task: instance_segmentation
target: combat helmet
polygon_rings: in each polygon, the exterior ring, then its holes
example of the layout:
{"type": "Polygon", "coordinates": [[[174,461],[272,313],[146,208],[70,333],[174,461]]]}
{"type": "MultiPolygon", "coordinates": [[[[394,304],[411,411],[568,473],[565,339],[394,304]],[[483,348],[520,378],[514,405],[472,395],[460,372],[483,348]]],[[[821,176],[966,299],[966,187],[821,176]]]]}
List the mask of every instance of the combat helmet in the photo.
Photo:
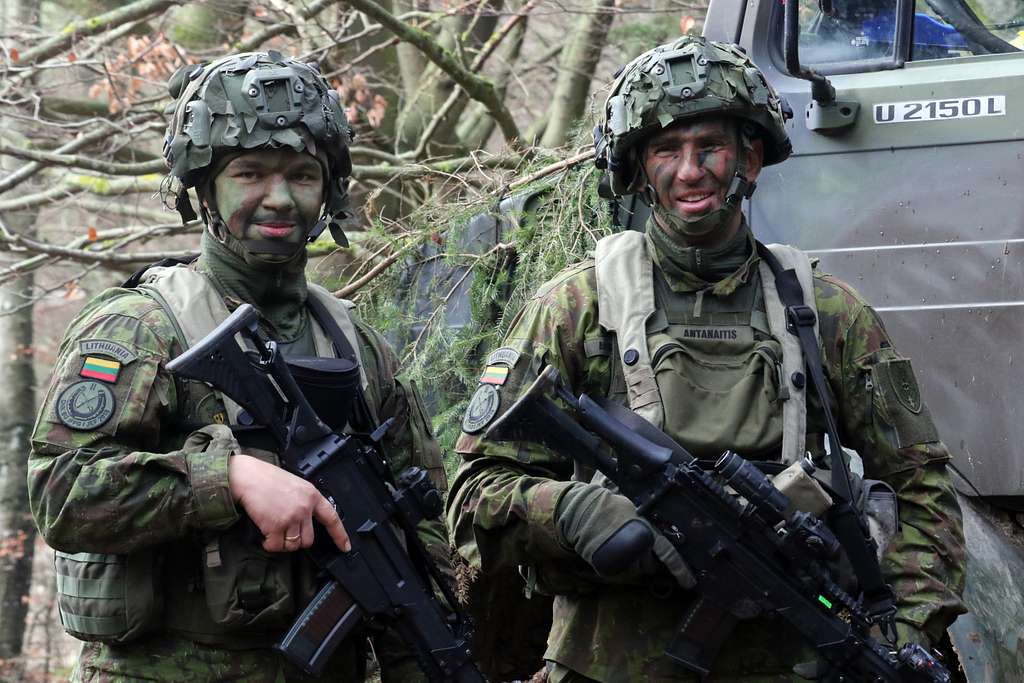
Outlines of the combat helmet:
{"type": "Polygon", "coordinates": [[[790,155],[792,148],[784,123],[792,114],[756,66],[739,46],[713,41],[697,36],[684,36],[672,42],[661,45],[640,55],[621,70],[613,83],[604,107],[602,124],[595,128],[596,164],[606,170],[612,195],[619,196],[644,190],[645,183],[639,157],[639,145],[654,132],[679,120],[710,114],[723,114],[736,117],[756,127],[756,133],[764,142],[764,165],[779,163],[790,155]]]}
{"type": "MultiPolygon", "coordinates": [[[[308,153],[317,158],[324,167],[325,185],[324,204],[321,217],[306,237],[314,241],[328,225],[337,244],[348,246],[339,222],[347,217],[348,181],[352,168],[349,150],[352,133],[337,93],[324,79],[315,63],[303,63],[271,50],[233,55],[209,63],[183,66],[169,79],[168,88],[175,101],[163,151],[170,178],[177,178],[175,206],[186,222],[197,218],[186,191],[193,187],[202,201],[217,170],[221,169],[227,155],[264,148],[287,148],[308,153]]],[[[200,200],[200,209],[209,228],[217,237],[219,217],[200,200]]]]}

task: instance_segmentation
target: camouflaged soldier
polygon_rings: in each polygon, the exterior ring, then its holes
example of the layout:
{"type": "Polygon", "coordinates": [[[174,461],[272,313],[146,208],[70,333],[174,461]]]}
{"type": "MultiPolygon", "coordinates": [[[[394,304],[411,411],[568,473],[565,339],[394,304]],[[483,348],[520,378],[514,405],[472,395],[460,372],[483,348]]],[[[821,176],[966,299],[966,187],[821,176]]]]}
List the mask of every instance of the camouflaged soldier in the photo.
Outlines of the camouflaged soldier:
{"type": "MultiPolygon", "coordinates": [[[[624,232],[600,240],[594,258],[570,267],[541,288],[516,319],[501,347],[490,355],[465,416],[457,449],[464,458],[448,500],[448,520],[458,552],[479,570],[519,565],[533,588],[556,595],[546,657],[552,681],[691,680],[697,678],[663,654],[679,624],[693,581],[682,557],[661,549],[615,577],[599,577],[587,562],[609,537],[637,516],[632,504],[541,447],[491,442],[482,435],[549,364],[556,367],[575,392],[613,399],[658,425],[699,458],[714,460],[727,448],[755,460],[795,461],[808,451],[822,463],[825,430],[821,402],[806,392],[800,343],[785,331],[784,309],[741,211],[741,201],[752,194],[761,165],[782,162],[791,152],[780,99],[740,48],[690,36],[647,52],[626,66],[613,84],[598,133],[597,156],[616,196],[639,191],[654,211],[645,233],[624,232]]],[[[803,292],[812,292],[824,374],[844,445],[858,452],[865,476],[883,480],[895,488],[903,526],[882,557],[882,571],[897,593],[897,629],[901,641],[935,642],[962,608],[964,553],[960,512],[946,470],[948,454],[923,403],[909,361],[896,351],[877,314],[849,285],[812,268],[806,256],[791,247],[772,246],[777,258],[801,276],[803,292]]],[[[714,680],[788,680],[815,658],[785,620],[761,615],[741,622],[716,659],[714,680]]]]}
{"type": "MultiPolygon", "coordinates": [[[[397,418],[384,444],[396,474],[412,464],[427,468],[436,486],[446,486],[439,453],[414,385],[397,377],[398,361],[384,340],[350,313],[350,305],[305,280],[306,244],[329,225],[336,240],[345,240],[337,224],[346,204],[350,132],[338,99],[315,67],[271,52],[236,55],[180,71],[169,85],[176,102],[165,148],[183,218],[195,217],[186,190],[194,187],[206,226],[198,260],[191,264],[149,268],[130,287],[107,290],[90,302],[68,328],[33,435],[29,482],[32,511],[43,536],[55,548],[60,612],[65,629],[85,642],[74,679],[85,681],[281,681],[302,678],[270,649],[317,589],[312,567],[300,550],[311,545],[315,517],[344,551],[348,537],[332,505],[311,485],[279,468],[261,431],[247,425],[237,406],[202,384],[172,378],[164,364],[210,331],[243,301],[256,305],[265,332],[279,340],[286,358],[334,356],[333,335],[343,334],[360,359],[363,389],[375,419],[397,418]],[[255,523],[264,538],[242,520],[243,513],[255,523]]],[[[417,666],[393,633],[373,635],[385,680],[421,680],[417,666]]],[[[350,638],[328,664],[324,679],[362,681],[366,666],[365,638],[350,638]]],[[[448,564],[448,544],[441,522],[421,524],[420,536],[442,567],[448,564]]]]}

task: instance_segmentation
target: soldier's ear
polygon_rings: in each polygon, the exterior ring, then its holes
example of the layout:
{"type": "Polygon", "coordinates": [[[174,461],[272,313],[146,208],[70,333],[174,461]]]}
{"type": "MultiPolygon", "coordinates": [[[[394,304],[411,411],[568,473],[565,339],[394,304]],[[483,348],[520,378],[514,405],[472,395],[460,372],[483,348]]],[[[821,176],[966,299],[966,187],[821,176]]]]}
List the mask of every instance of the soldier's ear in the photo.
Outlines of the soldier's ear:
{"type": "Polygon", "coordinates": [[[750,146],[744,150],[747,156],[746,161],[746,176],[749,181],[755,182],[763,166],[764,154],[764,144],[762,138],[758,137],[750,140],[750,146]]]}

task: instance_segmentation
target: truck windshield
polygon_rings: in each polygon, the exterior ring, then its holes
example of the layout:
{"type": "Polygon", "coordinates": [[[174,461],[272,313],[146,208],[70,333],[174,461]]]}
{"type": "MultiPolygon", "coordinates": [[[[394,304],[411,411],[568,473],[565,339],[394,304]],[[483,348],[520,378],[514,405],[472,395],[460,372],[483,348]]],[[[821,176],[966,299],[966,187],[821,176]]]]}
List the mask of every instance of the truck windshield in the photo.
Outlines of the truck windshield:
{"type": "MultiPolygon", "coordinates": [[[[923,60],[1024,51],[1024,0],[916,0],[911,37],[910,60],[923,60]]],[[[844,64],[842,71],[857,71],[856,62],[866,62],[893,57],[896,29],[896,0],[834,0],[831,14],[822,13],[818,0],[800,0],[800,58],[806,66],[844,64]]]]}

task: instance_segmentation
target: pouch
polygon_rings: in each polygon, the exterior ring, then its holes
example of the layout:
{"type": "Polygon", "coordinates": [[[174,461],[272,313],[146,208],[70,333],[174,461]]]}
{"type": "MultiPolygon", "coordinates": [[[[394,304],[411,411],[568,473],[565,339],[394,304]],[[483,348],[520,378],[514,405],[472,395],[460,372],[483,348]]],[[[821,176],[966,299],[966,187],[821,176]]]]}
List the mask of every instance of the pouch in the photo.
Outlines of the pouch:
{"type": "Polygon", "coordinates": [[[161,628],[164,608],[163,594],[159,589],[161,563],[156,549],[145,549],[126,555],[56,552],[54,557],[57,588],[57,600],[61,621],[66,632],[79,640],[112,643],[128,643],[161,628]]]}
{"type": "Polygon", "coordinates": [[[226,531],[209,538],[205,548],[203,570],[203,579],[209,615],[214,622],[235,629],[267,629],[286,626],[292,621],[296,611],[293,588],[292,553],[268,553],[262,549],[260,535],[254,524],[246,516],[226,531]]]}
{"type": "MultiPolygon", "coordinates": [[[[295,615],[295,602],[293,587],[293,553],[269,553],[262,549],[263,536],[253,522],[243,514],[240,520],[224,531],[208,533],[204,538],[203,569],[203,583],[209,616],[217,624],[232,629],[266,629],[287,626],[295,615]]],[[[229,426],[214,424],[195,431],[186,440],[183,450],[191,454],[218,449],[237,453],[243,450],[229,426]]],[[[244,449],[246,454],[274,465],[280,464],[273,453],[249,446],[244,449]]]]}

